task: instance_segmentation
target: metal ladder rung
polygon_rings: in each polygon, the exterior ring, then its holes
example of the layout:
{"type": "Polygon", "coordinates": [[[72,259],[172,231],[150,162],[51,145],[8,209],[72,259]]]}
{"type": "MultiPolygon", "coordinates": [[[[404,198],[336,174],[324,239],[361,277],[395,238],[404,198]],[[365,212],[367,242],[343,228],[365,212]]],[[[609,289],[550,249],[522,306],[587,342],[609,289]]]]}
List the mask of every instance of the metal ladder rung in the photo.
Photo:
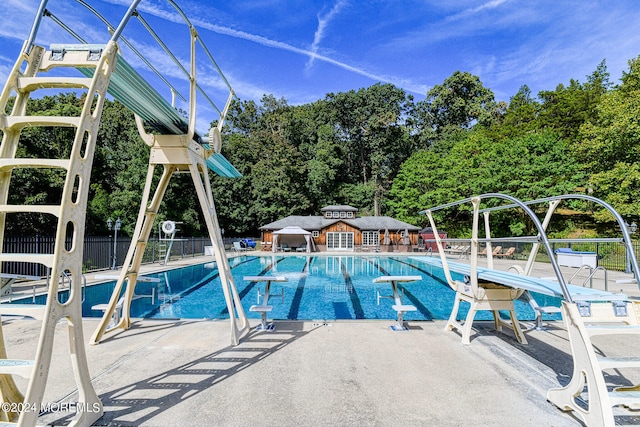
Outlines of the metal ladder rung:
{"type": "Polygon", "coordinates": [[[11,213],[24,212],[49,214],[59,216],[60,211],[61,207],[58,205],[0,205],[0,212],[11,213]]]}
{"type": "Polygon", "coordinates": [[[78,127],[80,122],[80,117],[43,116],[8,116],[3,118],[3,128],[16,130],[31,126],[51,126],[78,127]]]}
{"type": "Polygon", "coordinates": [[[34,364],[34,360],[7,359],[0,359],[0,374],[6,374],[17,375],[23,378],[28,378],[32,375],[34,364]]]}
{"type": "Polygon", "coordinates": [[[0,304],[0,314],[10,316],[18,316],[31,317],[37,320],[43,320],[44,318],[45,305],[31,304],[0,304]]]}
{"type": "Polygon", "coordinates": [[[608,393],[612,406],[623,405],[631,405],[640,403],[640,391],[612,391],[608,393]]]}
{"type": "Polygon", "coordinates": [[[633,357],[610,357],[598,358],[598,361],[602,370],[608,369],[621,368],[635,368],[640,367],[640,357],[631,356],[633,357]]]}
{"type": "Polygon", "coordinates": [[[640,325],[616,324],[609,325],[585,325],[585,329],[589,334],[589,336],[604,335],[627,335],[640,334],[640,325]]]}
{"type": "Polygon", "coordinates": [[[34,254],[12,253],[0,253],[0,262],[23,262],[38,263],[49,267],[53,266],[54,254],[34,254]]]}
{"type": "Polygon", "coordinates": [[[65,77],[22,77],[18,79],[18,85],[17,83],[18,90],[25,92],[31,92],[40,89],[47,89],[52,88],[56,89],[73,88],[89,88],[92,82],[92,79],[79,77],[75,78],[65,77]]]}
{"type": "Polygon", "coordinates": [[[7,158],[5,159],[0,159],[0,170],[5,169],[32,168],[56,168],[69,169],[69,160],[65,159],[47,159],[25,158],[7,158]]]}

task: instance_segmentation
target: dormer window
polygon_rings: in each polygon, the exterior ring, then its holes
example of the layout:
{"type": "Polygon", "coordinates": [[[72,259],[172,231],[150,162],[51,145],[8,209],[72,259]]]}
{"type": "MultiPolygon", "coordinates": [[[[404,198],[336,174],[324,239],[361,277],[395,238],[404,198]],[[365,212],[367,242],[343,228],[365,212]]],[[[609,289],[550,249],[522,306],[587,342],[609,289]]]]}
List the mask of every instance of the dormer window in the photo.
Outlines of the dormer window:
{"type": "Polygon", "coordinates": [[[329,219],[332,217],[332,212],[328,211],[326,213],[325,211],[325,216],[328,220],[329,219]]]}
{"type": "Polygon", "coordinates": [[[347,218],[353,218],[353,212],[347,212],[346,215],[347,213],[347,218]]]}
{"type": "Polygon", "coordinates": [[[341,213],[340,211],[340,218],[344,219],[345,217],[346,219],[346,212],[342,211],[341,213]]]}
{"type": "Polygon", "coordinates": [[[340,216],[340,212],[336,211],[334,211],[333,214],[333,218],[339,218],[340,216]]]}

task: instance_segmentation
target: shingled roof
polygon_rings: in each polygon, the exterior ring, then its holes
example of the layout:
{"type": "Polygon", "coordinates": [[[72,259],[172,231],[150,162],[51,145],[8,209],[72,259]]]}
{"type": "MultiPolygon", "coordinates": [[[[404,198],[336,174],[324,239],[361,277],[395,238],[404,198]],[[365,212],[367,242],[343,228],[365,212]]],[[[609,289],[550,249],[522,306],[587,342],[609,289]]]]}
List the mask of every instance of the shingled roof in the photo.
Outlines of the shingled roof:
{"type": "Polygon", "coordinates": [[[342,211],[349,212],[347,211],[356,212],[359,210],[357,208],[347,205],[331,205],[321,208],[321,212],[332,211],[342,211]]]}
{"type": "Polygon", "coordinates": [[[289,216],[284,218],[260,227],[262,231],[278,230],[288,226],[298,226],[308,231],[321,230],[333,224],[341,221],[354,227],[360,230],[403,230],[405,229],[416,232],[420,230],[420,228],[405,222],[386,216],[367,216],[350,219],[327,219],[322,216],[289,216]]]}

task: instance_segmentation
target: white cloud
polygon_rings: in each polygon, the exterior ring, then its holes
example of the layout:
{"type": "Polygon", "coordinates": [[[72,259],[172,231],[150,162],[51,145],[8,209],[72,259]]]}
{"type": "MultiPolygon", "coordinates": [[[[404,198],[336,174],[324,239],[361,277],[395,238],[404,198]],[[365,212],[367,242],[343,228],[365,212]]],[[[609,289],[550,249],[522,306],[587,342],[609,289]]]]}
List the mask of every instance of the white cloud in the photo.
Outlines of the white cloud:
{"type": "MultiPolygon", "coordinates": [[[[340,11],[346,4],[346,2],[342,0],[339,0],[328,13],[322,16],[318,15],[318,26],[316,30],[314,35],[314,39],[311,46],[311,52],[315,54],[318,52],[318,48],[324,36],[325,29],[329,25],[331,21],[340,11]]],[[[308,71],[312,67],[315,57],[311,56],[305,66],[305,70],[308,71]]]]}
{"type": "Polygon", "coordinates": [[[470,16],[478,13],[484,11],[494,9],[511,0],[492,0],[479,6],[471,8],[466,9],[460,12],[450,16],[445,19],[446,22],[450,22],[466,18],[470,16]]]}

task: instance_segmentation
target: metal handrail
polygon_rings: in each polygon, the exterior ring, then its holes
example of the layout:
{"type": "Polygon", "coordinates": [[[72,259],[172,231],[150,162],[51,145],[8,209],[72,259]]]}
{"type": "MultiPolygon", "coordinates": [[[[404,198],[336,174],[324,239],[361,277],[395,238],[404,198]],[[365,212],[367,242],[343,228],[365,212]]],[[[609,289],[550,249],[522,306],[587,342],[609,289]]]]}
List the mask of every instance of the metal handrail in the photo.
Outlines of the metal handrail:
{"type": "MultiPolygon", "coordinates": [[[[484,199],[494,199],[494,198],[507,200],[521,209],[526,213],[534,224],[539,233],[538,237],[540,242],[549,254],[553,253],[552,247],[541,223],[537,215],[525,203],[514,197],[509,195],[498,193],[486,193],[473,198],[468,198],[458,201],[428,209],[420,212],[422,214],[430,213],[434,211],[471,202],[474,199],[479,199],[480,201],[484,199]]],[[[570,303],[574,303],[563,276],[556,259],[550,256],[549,258],[565,299],[570,303]]]]}
{"type": "MultiPolygon", "coordinates": [[[[220,116],[218,121],[220,130],[231,101],[236,96],[228,80],[213,57],[206,45],[180,7],[173,0],[166,0],[178,13],[189,28],[192,40],[200,45],[206,57],[230,92],[222,108],[216,104],[195,80],[193,64],[194,56],[192,60],[192,71],[188,71],[141,15],[138,8],[142,0],[132,0],[126,12],[117,26],[112,24],[94,8],[84,0],[75,0],[98,18],[107,28],[110,33],[110,43],[121,41],[165,84],[169,87],[172,95],[171,105],[175,106],[172,98],[176,95],[186,102],[187,100],[151,62],[122,35],[131,18],[135,17],[156,41],[169,57],[178,67],[188,80],[193,82],[196,90],[212,107],[220,116]]],[[[85,40],[66,25],[50,11],[46,9],[49,0],[42,0],[28,39],[25,45],[25,54],[30,51],[34,43],[43,17],[49,17],[80,42],[86,44],[85,40]]]]}
{"type": "Polygon", "coordinates": [[[601,266],[594,268],[589,265],[584,264],[580,267],[571,277],[568,281],[568,284],[572,284],[572,280],[577,277],[580,272],[587,269],[589,270],[589,276],[583,281],[582,286],[586,286],[586,283],[589,282],[589,287],[593,289],[593,278],[596,273],[600,270],[604,272],[604,279],[605,291],[608,291],[608,273],[607,269],[601,266]]]}
{"type": "MultiPolygon", "coordinates": [[[[567,239],[549,239],[544,231],[538,218],[528,206],[547,202],[556,201],[560,202],[567,199],[584,200],[598,204],[610,212],[615,219],[619,226],[622,234],[622,239],[606,240],[602,240],[588,239],[592,241],[611,241],[624,243],[632,265],[634,276],[637,280],[640,269],[636,255],[634,251],[628,226],[622,217],[611,205],[604,201],[592,196],[580,194],[569,194],[549,197],[523,202],[511,196],[508,196],[497,193],[488,193],[477,197],[481,199],[494,198],[499,198],[512,201],[511,204],[503,205],[484,209],[480,212],[486,212],[519,207],[527,213],[534,223],[539,233],[537,237],[541,238],[545,245],[548,255],[553,253],[548,244],[553,241],[572,242],[567,239]]],[[[472,201],[471,197],[462,200],[434,207],[420,212],[422,214],[460,205],[472,201]]],[[[565,288],[561,273],[554,257],[550,256],[551,263],[564,291],[565,288]]],[[[587,241],[587,239],[576,239],[577,243],[587,241]]],[[[639,286],[640,288],[640,281],[637,281],[639,286]]],[[[491,239],[488,241],[495,241],[491,239]]]]}

